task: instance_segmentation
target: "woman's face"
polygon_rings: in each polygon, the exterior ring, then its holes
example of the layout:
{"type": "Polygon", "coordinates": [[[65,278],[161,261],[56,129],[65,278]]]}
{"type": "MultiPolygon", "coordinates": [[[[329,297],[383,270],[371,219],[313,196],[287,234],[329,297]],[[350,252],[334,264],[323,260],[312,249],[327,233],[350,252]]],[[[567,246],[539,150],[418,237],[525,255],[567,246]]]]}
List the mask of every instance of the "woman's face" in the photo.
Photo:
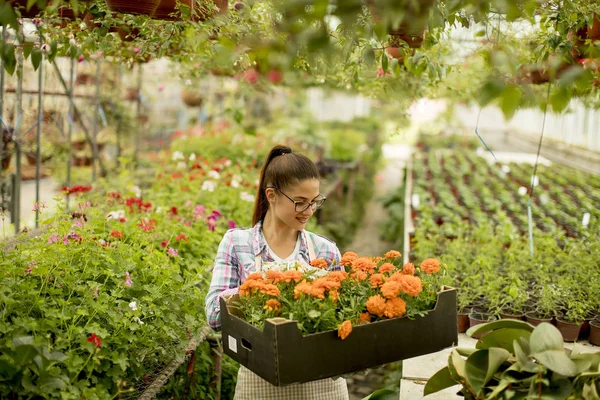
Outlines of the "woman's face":
{"type": "MultiPolygon", "coordinates": [[[[281,190],[268,189],[267,196],[269,198],[271,210],[276,218],[291,228],[297,230],[301,230],[305,228],[309,218],[313,215],[314,211],[310,205],[305,211],[296,212],[294,202],[292,201],[310,203],[321,196],[319,192],[320,184],[318,179],[311,179],[301,181],[296,184],[286,188],[278,188],[281,190]]],[[[299,208],[302,208],[299,204],[299,208]]]]}

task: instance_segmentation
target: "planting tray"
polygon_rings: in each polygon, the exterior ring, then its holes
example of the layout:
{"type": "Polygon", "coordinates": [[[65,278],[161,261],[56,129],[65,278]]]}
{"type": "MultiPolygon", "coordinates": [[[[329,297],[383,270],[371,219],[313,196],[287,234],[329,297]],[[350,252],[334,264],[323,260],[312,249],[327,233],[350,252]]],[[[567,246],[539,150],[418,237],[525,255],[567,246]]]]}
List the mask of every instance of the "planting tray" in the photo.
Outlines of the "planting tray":
{"type": "Polygon", "coordinates": [[[403,317],[380,321],[353,327],[351,334],[344,340],[339,339],[335,330],[302,336],[295,321],[279,318],[267,319],[263,331],[235,315],[237,310],[222,297],[220,301],[223,345],[226,354],[273,385],[282,386],[338,376],[429,353],[437,352],[458,342],[456,292],[455,288],[445,287],[438,294],[437,306],[423,317],[418,317],[413,320],[403,317]]]}

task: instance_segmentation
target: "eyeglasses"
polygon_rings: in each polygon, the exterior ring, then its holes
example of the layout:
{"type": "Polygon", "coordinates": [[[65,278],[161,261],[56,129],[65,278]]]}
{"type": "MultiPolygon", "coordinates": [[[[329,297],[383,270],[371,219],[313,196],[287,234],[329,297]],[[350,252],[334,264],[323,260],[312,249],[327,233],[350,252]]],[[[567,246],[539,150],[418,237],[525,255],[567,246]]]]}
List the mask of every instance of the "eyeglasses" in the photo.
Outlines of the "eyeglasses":
{"type": "Polygon", "coordinates": [[[276,187],[266,187],[269,188],[276,189],[291,201],[294,203],[296,212],[302,212],[306,211],[310,206],[314,212],[322,206],[326,199],[326,198],[322,196],[315,200],[311,202],[299,201],[294,200],[278,188],[276,187]]]}

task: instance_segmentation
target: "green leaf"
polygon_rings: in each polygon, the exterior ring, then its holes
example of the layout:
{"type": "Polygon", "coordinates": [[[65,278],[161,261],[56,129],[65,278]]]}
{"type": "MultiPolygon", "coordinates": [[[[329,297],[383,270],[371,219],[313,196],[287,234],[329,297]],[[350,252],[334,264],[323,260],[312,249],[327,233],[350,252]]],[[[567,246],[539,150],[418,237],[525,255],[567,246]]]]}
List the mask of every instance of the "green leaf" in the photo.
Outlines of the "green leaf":
{"type": "Polygon", "coordinates": [[[469,356],[478,350],[479,349],[465,348],[456,348],[456,351],[462,356],[467,357],[469,356]]]}
{"type": "Polygon", "coordinates": [[[555,326],[545,322],[537,326],[533,331],[530,338],[531,353],[539,353],[550,350],[556,350],[563,351],[563,339],[561,334],[555,326]]]}
{"type": "Polygon", "coordinates": [[[321,316],[321,312],[320,312],[316,310],[310,310],[308,313],[309,318],[314,319],[319,318],[321,316]]]}
{"type": "Polygon", "coordinates": [[[23,43],[23,55],[24,59],[27,59],[31,53],[34,47],[33,46],[34,44],[35,43],[26,41],[27,42],[23,43]]]}
{"type": "Polygon", "coordinates": [[[21,337],[17,337],[13,338],[13,346],[15,349],[20,346],[29,345],[33,345],[34,341],[34,337],[32,336],[23,336],[21,337]]]}
{"type": "Polygon", "coordinates": [[[596,389],[596,385],[592,382],[587,382],[589,383],[584,384],[582,395],[584,400],[597,400],[600,396],[600,395],[596,389]]]}
{"type": "Polygon", "coordinates": [[[467,359],[465,367],[467,378],[476,394],[481,393],[484,387],[498,370],[499,367],[507,360],[510,355],[508,351],[498,348],[491,348],[493,349],[480,350],[474,353],[467,359]]]}
{"type": "Polygon", "coordinates": [[[503,87],[503,83],[496,80],[492,80],[485,83],[479,91],[479,103],[483,106],[487,105],[493,100],[497,98],[502,92],[503,87]]]}
{"type": "Polygon", "coordinates": [[[9,2],[3,1],[0,4],[0,26],[9,26],[16,30],[18,30],[19,25],[16,14],[13,8],[9,2]]]}
{"type": "Polygon", "coordinates": [[[517,86],[513,85],[509,85],[504,88],[500,102],[501,108],[506,119],[511,119],[519,106],[521,102],[522,94],[520,90],[517,86]]]}
{"type": "Polygon", "coordinates": [[[32,51],[31,58],[32,64],[34,68],[34,71],[38,69],[43,58],[43,54],[41,50],[42,49],[35,49],[32,51]]]}
{"type": "Polygon", "coordinates": [[[466,333],[468,336],[472,336],[478,334],[488,331],[493,331],[499,329],[509,328],[514,329],[518,329],[522,330],[526,332],[533,332],[534,327],[526,322],[517,320],[507,319],[499,320],[477,325],[468,329],[466,333]]]}
{"type": "Polygon", "coordinates": [[[571,95],[564,87],[560,87],[560,89],[554,92],[550,97],[550,103],[554,112],[560,112],[564,110],[568,105],[571,99],[571,95]]]}
{"type": "Polygon", "coordinates": [[[15,45],[7,43],[2,43],[1,46],[2,46],[1,51],[2,49],[0,56],[4,63],[4,67],[6,71],[9,75],[13,75],[15,71],[17,63],[15,55],[15,45]]]}
{"type": "Polygon", "coordinates": [[[388,58],[386,52],[383,52],[381,60],[382,68],[385,74],[388,70],[388,58]]]}
{"type": "Polygon", "coordinates": [[[579,372],[576,364],[570,360],[563,350],[548,350],[537,353],[531,355],[547,368],[566,377],[574,376],[579,372]]]}
{"type": "Polygon", "coordinates": [[[450,374],[448,366],[446,366],[434,374],[427,382],[424,389],[424,394],[425,396],[442,390],[455,385],[460,384],[454,380],[450,374]]]}
{"type": "Polygon", "coordinates": [[[44,376],[37,380],[37,385],[40,390],[47,392],[52,392],[56,390],[63,390],[67,387],[63,380],[53,377],[48,376],[44,376]]]}
{"type": "Polygon", "coordinates": [[[581,65],[574,65],[570,67],[565,71],[561,74],[558,83],[561,86],[569,86],[573,84],[579,77],[583,75],[585,71],[581,65]]]}
{"type": "Polygon", "coordinates": [[[513,340],[513,345],[514,353],[519,363],[525,365],[528,361],[529,363],[529,358],[527,354],[524,351],[519,344],[518,340],[513,340]]]}
{"type": "Polygon", "coordinates": [[[363,399],[364,400],[397,400],[399,397],[399,392],[388,389],[379,389],[363,399]]]}
{"type": "Polygon", "coordinates": [[[476,349],[488,349],[494,347],[502,348],[512,353],[514,348],[514,343],[519,337],[523,337],[527,339],[530,337],[531,333],[520,329],[499,329],[491,332],[479,339],[476,345],[476,349]]]}

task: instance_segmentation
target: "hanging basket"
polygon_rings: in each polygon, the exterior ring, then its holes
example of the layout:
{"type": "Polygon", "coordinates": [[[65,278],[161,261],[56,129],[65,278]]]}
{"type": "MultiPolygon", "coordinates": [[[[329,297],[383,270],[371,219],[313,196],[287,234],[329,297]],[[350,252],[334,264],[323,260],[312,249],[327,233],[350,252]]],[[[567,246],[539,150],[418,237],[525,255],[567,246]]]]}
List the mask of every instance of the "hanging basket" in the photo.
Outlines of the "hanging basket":
{"type": "Polygon", "coordinates": [[[19,10],[22,18],[33,18],[42,12],[35,3],[28,11],[27,6],[28,0],[9,0],[9,2],[15,10],[19,10]]]}
{"type": "Polygon", "coordinates": [[[130,101],[136,101],[138,98],[139,93],[138,89],[133,87],[128,87],[130,88],[126,88],[125,99],[125,100],[130,101]]]}
{"type": "Polygon", "coordinates": [[[402,42],[404,42],[411,48],[420,48],[424,40],[425,33],[425,29],[419,30],[411,29],[407,26],[400,25],[400,27],[394,30],[390,30],[389,32],[391,39],[391,47],[400,47],[402,42]]]}
{"type": "Polygon", "coordinates": [[[106,3],[110,11],[131,14],[153,15],[158,7],[160,0],[137,0],[133,1],[129,0],[106,0],[106,3]]]}
{"type": "Polygon", "coordinates": [[[594,20],[592,25],[587,27],[587,36],[589,39],[596,40],[600,40],[600,20],[598,15],[594,15],[594,20]]]}
{"type": "Polygon", "coordinates": [[[210,18],[214,16],[218,16],[226,14],[228,9],[228,0],[203,0],[203,5],[212,2],[219,10],[215,13],[206,12],[204,9],[197,10],[198,20],[203,21],[210,18]]]}
{"type": "Polygon", "coordinates": [[[184,103],[188,106],[193,107],[198,107],[202,106],[203,102],[203,98],[202,96],[198,91],[186,88],[184,88],[181,93],[181,98],[184,103]]]}
{"type": "MultiPolygon", "coordinates": [[[[152,18],[156,19],[165,20],[182,20],[182,15],[180,11],[177,7],[177,0],[161,0],[152,18]]],[[[190,9],[190,13],[192,8],[195,3],[194,0],[180,0],[180,7],[186,7],[190,9]]]]}

